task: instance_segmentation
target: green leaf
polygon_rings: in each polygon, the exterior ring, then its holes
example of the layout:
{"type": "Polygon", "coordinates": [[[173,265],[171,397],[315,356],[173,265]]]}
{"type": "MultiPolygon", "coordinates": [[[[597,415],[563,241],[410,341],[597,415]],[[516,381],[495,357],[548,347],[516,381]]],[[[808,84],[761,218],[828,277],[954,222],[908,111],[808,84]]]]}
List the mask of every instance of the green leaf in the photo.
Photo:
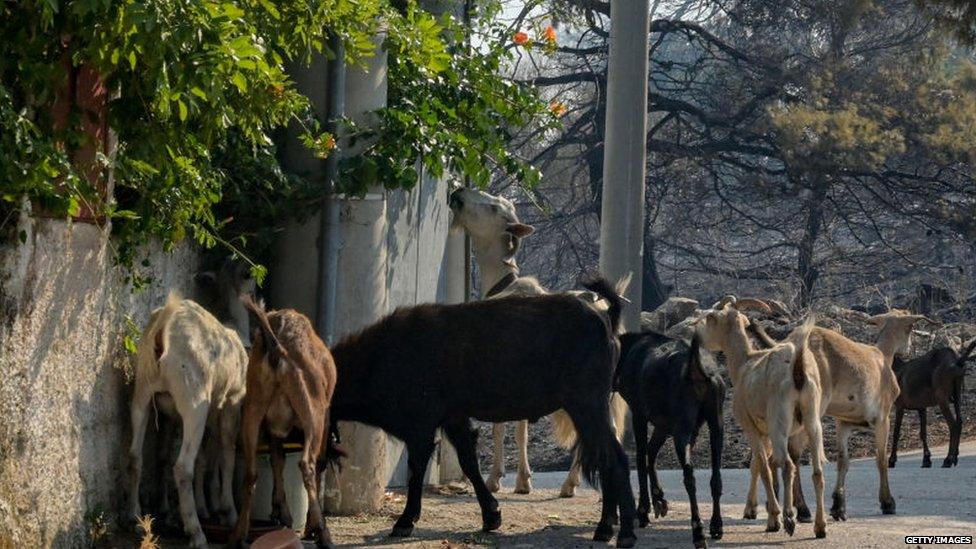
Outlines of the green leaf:
{"type": "Polygon", "coordinates": [[[136,66],[136,63],[137,59],[136,54],[134,50],[130,50],[128,57],[129,65],[130,65],[130,69],[134,70],[136,66]]]}
{"type": "Polygon", "coordinates": [[[247,92],[247,83],[245,77],[240,72],[236,72],[232,75],[231,79],[233,83],[238,89],[242,94],[247,92]]]}
{"type": "Polygon", "coordinates": [[[185,121],[188,116],[188,109],[186,104],[182,100],[178,100],[177,102],[179,113],[179,117],[181,121],[185,121]]]}

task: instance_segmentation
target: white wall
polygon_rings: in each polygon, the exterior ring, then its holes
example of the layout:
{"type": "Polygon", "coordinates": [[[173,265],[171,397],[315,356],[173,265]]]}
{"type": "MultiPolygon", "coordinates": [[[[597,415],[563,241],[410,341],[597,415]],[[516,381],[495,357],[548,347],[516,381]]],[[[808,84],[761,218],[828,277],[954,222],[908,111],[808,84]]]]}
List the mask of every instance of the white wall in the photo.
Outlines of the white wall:
{"type": "Polygon", "coordinates": [[[121,345],[126,315],[141,327],[153,307],[161,305],[170,286],[190,295],[198,257],[188,246],[166,255],[156,248],[148,253],[156,280],[144,291],[133,294],[114,265],[108,231],[88,224],[22,217],[18,229],[27,232],[26,241],[0,242],[0,493],[0,547],[87,546],[86,514],[100,508],[111,516],[122,507],[126,496],[121,484],[127,464],[123,450],[129,443],[128,401],[131,388],[127,356],[121,345]]]}

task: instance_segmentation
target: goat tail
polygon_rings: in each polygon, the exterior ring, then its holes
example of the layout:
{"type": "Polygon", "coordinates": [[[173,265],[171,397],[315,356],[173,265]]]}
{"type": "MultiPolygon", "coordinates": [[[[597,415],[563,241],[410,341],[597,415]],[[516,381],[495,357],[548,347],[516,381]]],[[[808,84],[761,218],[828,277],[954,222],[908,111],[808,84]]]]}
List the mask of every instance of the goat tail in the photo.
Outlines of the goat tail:
{"type": "Polygon", "coordinates": [[[577,442],[577,434],[575,426],[570,416],[564,410],[560,409],[550,415],[553,428],[553,436],[559,446],[566,449],[574,448],[577,442]]]}
{"type": "Polygon", "coordinates": [[[963,351],[960,355],[956,363],[956,366],[961,369],[965,369],[965,362],[970,359],[973,351],[976,346],[976,337],[970,343],[963,351]]]}
{"type": "Polygon", "coordinates": [[[614,427],[614,435],[619,442],[622,442],[626,431],[626,421],[628,410],[627,403],[619,393],[615,392],[611,395],[610,405],[610,409],[614,427]]]}
{"type": "Polygon", "coordinates": [[[182,298],[177,291],[169,291],[165,304],[152,312],[147,326],[137,346],[136,359],[136,378],[155,378],[158,374],[160,361],[167,352],[167,330],[170,320],[182,302],[182,298]]]}
{"type": "Polygon", "coordinates": [[[259,348],[263,350],[267,355],[268,364],[272,370],[277,369],[281,358],[287,354],[270,325],[267,312],[263,303],[255,302],[254,298],[248,294],[241,298],[243,304],[249,315],[251,323],[258,327],[257,334],[252,335],[252,349],[259,348]],[[259,347],[256,335],[260,334],[260,337],[262,346],[259,347]]]}
{"type": "Polygon", "coordinates": [[[608,458],[607,452],[608,448],[605,440],[590,440],[580,437],[573,447],[573,454],[577,458],[581,471],[582,477],[588,484],[594,488],[599,488],[599,473],[603,465],[608,458]]]}
{"type": "Polygon", "coordinates": [[[810,334],[815,326],[815,315],[811,313],[806,318],[802,324],[793,330],[788,339],[794,346],[795,350],[793,361],[793,370],[792,372],[794,384],[797,390],[802,389],[806,380],[806,372],[804,355],[808,342],[810,334]]]}
{"type": "MultiPolygon", "coordinates": [[[[597,275],[581,281],[581,285],[587,289],[596,293],[609,304],[607,314],[610,321],[610,326],[613,333],[617,334],[620,323],[623,301],[620,294],[617,289],[612,285],[602,276],[597,275]]],[[[625,281],[629,282],[629,276],[625,281]]]]}

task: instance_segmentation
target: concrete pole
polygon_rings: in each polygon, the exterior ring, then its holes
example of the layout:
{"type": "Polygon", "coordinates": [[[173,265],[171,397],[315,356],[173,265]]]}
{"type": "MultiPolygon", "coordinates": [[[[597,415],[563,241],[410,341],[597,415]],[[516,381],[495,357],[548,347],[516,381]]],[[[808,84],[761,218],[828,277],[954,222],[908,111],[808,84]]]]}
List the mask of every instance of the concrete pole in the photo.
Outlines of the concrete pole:
{"type": "Polygon", "coordinates": [[[643,231],[647,103],[649,4],[648,0],[616,0],[611,3],[611,18],[608,75],[600,250],[600,269],[612,282],[630,274],[632,279],[625,295],[632,302],[625,307],[623,320],[625,328],[630,331],[639,329],[643,242],[643,231]]]}

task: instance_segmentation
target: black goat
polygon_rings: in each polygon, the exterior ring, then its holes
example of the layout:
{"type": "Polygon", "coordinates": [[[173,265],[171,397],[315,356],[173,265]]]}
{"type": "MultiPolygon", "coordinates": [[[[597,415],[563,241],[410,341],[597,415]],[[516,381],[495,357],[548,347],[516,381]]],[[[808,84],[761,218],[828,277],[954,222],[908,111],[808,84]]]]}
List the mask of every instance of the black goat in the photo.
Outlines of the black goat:
{"type": "Polygon", "coordinates": [[[613,434],[608,406],[612,380],[619,349],[615,334],[621,307],[620,297],[605,280],[597,279],[584,285],[611,303],[606,316],[570,294],[506,298],[455,305],[425,305],[401,309],[333,348],[339,378],[332,402],[332,419],[356,421],[376,426],[404,441],[408,452],[409,479],[406,507],[393,528],[392,536],[409,537],[420,515],[423,479],[439,426],[456,449],[461,467],[472,484],[481,507],[484,531],[495,530],[502,524],[498,504],[482,479],[476,455],[476,432],[471,425],[471,418],[494,423],[524,420],[535,421],[561,408],[569,414],[578,432],[578,453],[585,478],[595,485],[597,470],[603,493],[603,509],[593,540],[606,541],[613,537],[613,519],[619,507],[620,526],[617,547],[632,547],[636,540],[633,527],[635,509],[626,456],[613,434]]]}
{"type": "Polygon", "coordinates": [[[889,460],[889,468],[895,467],[902,420],[905,409],[918,410],[920,425],[920,436],[923,447],[922,468],[931,467],[931,456],[927,442],[927,425],[926,408],[934,406],[939,407],[949,427],[950,439],[948,454],[941,467],[947,468],[957,464],[962,425],[961,406],[961,395],[964,383],[966,363],[976,346],[975,338],[960,355],[948,347],[934,349],[919,357],[906,361],[896,356],[892,365],[901,391],[895,402],[895,419],[892,448],[889,460]],[[955,415],[949,408],[950,401],[954,407],[955,415]]]}
{"type": "Polygon", "coordinates": [[[719,540],[723,534],[720,504],[722,486],[720,469],[723,440],[722,416],[726,387],[718,372],[702,364],[697,336],[689,344],[650,332],[624,334],[621,338],[621,352],[615,386],[632,410],[640,498],[637,510],[640,527],[649,524],[649,503],[647,480],[649,475],[655,516],[666,516],[668,508],[656,474],[655,463],[659,450],[669,436],[673,438],[678,459],[681,465],[691,508],[692,533],[695,547],[703,548],[707,546],[699,513],[691,451],[703,422],[709,422],[712,473],[711,486],[713,509],[710,525],[710,536],[719,540]],[[648,447],[648,421],[655,427],[648,447]]]}

